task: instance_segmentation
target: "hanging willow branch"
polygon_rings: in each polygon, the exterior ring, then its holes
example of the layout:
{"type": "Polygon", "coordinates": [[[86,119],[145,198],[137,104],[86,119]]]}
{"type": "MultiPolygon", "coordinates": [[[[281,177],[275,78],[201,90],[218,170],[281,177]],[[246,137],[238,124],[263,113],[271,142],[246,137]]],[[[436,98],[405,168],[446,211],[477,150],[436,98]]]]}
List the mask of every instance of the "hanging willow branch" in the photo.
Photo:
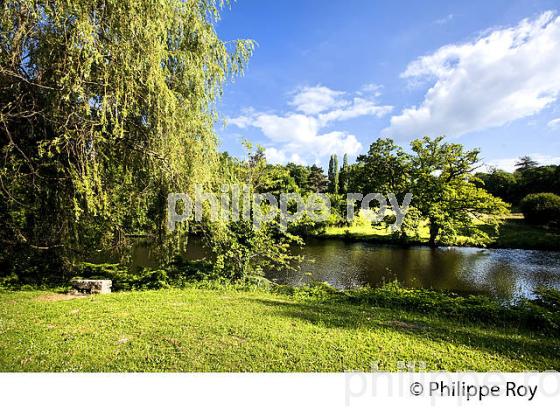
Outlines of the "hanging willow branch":
{"type": "Polygon", "coordinates": [[[215,100],[221,95],[223,82],[241,72],[254,47],[251,41],[224,42],[217,36],[214,25],[227,2],[214,0],[5,0],[0,7],[0,187],[0,215],[8,227],[4,234],[13,238],[16,231],[43,247],[58,246],[68,241],[83,244],[85,238],[94,242],[110,240],[111,232],[158,230],[162,222],[161,199],[170,190],[191,191],[194,183],[211,184],[216,174],[215,100]]]}

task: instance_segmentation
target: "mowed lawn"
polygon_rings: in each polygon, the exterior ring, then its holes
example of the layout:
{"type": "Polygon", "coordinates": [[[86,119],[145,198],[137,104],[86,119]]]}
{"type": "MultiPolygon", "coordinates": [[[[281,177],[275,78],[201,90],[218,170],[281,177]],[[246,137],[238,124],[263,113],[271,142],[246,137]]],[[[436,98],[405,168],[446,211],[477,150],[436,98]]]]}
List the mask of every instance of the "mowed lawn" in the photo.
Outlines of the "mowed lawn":
{"type": "Polygon", "coordinates": [[[368,306],[300,299],[261,291],[207,290],[193,289],[122,293],[70,299],[67,295],[45,292],[0,292],[0,371],[81,371],[85,372],[130,371],[257,371],[261,372],[284,371],[335,371],[356,370],[369,371],[374,367],[387,371],[396,370],[405,362],[425,363],[427,370],[484,371],[560,370],[560,349],[556,339],[511,328],[480,327],[439,318],[368,306]]]}
{"type": "MultiPolygon", "coordinates": [[[[560,230],[539,226],[534,226],[530,225],[525,222],[522,214],[515,213],[508,216],[497,235],[488,226],[487,230],[492,240],[487,244],[489,247],[552,250],[560,250],[560,230]]],[[[381,225],[373,227],[369,224],[361,224],[348,227],[327,227],[325,232],[318,236],[329,238],[342,238],[378,242],[391,242],[391,229],[381,225]]],[[[429,229],[427,223],[423,222],[418,231],[417,242],[427,244],[429,239],[429,229]]],[[[460,236],[456,238],[454,245],[469,245],[469,237],[460,236]]]]}

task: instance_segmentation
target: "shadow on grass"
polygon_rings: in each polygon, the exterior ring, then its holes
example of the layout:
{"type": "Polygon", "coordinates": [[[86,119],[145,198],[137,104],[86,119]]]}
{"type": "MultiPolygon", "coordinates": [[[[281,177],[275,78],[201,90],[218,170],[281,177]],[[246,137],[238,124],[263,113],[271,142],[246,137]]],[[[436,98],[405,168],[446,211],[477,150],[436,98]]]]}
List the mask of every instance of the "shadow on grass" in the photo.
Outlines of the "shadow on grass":
{"type": "Polygon", "coordinates": [[[534,250],[560,250],[560,231],[556,229],[540,226],[529,225],[521,218],[512,218],[507,220],[500,228],[497,236],[493,233],[491,227],[485,226],[483,229],[494,238],[490,246],[494,247],[503,248],[536,249],[534,250]]]}
{"type": "Polygon", "coordinates": [[[274,309],[271,313],[288,318],[306,321],[313,324],[334,328],[357,329],[388,329],[414,337],[420,340],[424,339],[435,342],[447,342],[506,357],[513,360],[524,360],[528,365],[542,363],[542,357],[554,362],[554,368],[549,370],[560,370],[560,348],[553,337],[548,338],[538,334],[519,329],[513,326],[501,326],[480,325],[470,322],[465,322],[387,308],[346,304],[331,300],[328,304],[322,301],[310,301],[289,303],[285,302],[259,299],[255,301],[274,309]]]}

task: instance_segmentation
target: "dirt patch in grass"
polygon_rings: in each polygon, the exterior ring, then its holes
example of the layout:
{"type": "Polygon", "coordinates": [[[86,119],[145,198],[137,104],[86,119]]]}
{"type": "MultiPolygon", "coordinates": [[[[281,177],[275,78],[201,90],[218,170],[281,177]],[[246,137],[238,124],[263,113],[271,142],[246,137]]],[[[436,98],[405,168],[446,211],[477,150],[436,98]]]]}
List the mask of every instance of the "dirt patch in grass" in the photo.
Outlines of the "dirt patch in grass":
{"type": "Polygon", "coordinates": [[[87,297],[87,295],[74,295],[70,294],[54,293],[51,293],[47,294],[43,294],[39,296],[35,299],[36,301],[47,302],[66,301],[68,300],[79,299],[87,297]]]}

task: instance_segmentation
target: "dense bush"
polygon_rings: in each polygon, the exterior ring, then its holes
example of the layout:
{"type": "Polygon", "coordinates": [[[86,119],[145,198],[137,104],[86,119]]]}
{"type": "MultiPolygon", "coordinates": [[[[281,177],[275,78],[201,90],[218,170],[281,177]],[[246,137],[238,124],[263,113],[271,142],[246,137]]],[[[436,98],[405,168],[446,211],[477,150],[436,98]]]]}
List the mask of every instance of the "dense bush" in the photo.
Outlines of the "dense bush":
{"type": "Polygon", "coordinates": [[[211,271],[211,267],[204,261],[187,261],[181,258],[177,258],[163,269],[151,269],[145,268],[136,272],[129,269],[125,266],[118,264],[101,264],[83,263],[76,269],[76,277],[92,279],[108,279],[112,280],[112,290],[117,291],[139,290],[158,289],[170,287],[182,287],[191,282],[205,279],[211,271]]]}
{"type": "Polygon", "coordinates": [[[156,289],[166,287],[167,281],[167,277],[164,271],[152,271],[145,269],[137,273],[132,273],[124,266],[117,264],[102,264],[82,263],[77,270],[76,278],[99,279],[110,279],[112,282],[112,289],[115,291],[145,289],[156,289]]]}
{"type": "Polygon", "coordinates": [[[22,286],[41,287],[54,287],[62,285],[69,279],[70,275],[68,269],[70,264],[66,258],[61,258],[60,248],[48,249],[36,249],[24,246],[13,248],[2,248],[0,244],[0,286],[11,288],[18,288],[22,286]]]}
{"type": "Polygon", "coordinates": [[[220,229],[216,226],[207,238],[208,247],[216,257],[213,266],[214,277],[227,278],[234,282],[241,281],[252,275],[263,276],[265,272],[280,270],[295,270],[294,265],[300,262],[301,257],[291,254],[291,246],[301,246],[304,242],[297,236],[283,231],[277,220],[263,222],[257,227],[251,221],[231,221],[220,229]]]}
{"type": "Polygon", "coordinates": [[[560,221],[560,196],[552,193],[538,193],[528,195],[520,202],[520,207],[528,223],[535,224],[558,224],[560,221]]]}

